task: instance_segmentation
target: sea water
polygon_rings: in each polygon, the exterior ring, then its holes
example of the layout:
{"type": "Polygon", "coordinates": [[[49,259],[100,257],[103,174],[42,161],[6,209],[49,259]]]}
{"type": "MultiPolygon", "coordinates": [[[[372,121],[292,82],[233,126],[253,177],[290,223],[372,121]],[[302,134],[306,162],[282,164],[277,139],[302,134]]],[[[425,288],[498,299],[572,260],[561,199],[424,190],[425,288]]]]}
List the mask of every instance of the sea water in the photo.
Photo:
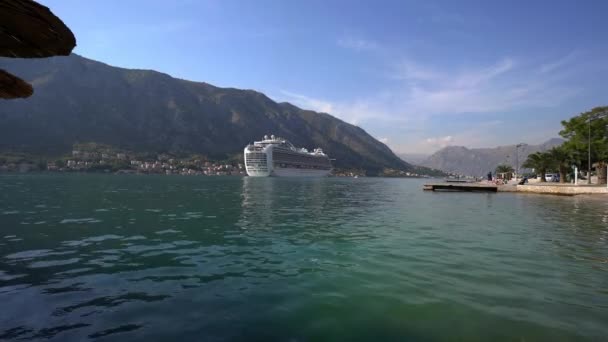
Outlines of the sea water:
{"type": "Polygon", "coordinates": [[[277,340],[282,341],[339,340],[487,341],[492,340],[539,341],[600,340],[608,336],[608,200],[603,197],[564,197],[508,193],[423,193],[421,179],[337,178],[310,179],[115,175],[0,175],[0,339],[71,341],[95,340],[153,341],[277,340]]]}

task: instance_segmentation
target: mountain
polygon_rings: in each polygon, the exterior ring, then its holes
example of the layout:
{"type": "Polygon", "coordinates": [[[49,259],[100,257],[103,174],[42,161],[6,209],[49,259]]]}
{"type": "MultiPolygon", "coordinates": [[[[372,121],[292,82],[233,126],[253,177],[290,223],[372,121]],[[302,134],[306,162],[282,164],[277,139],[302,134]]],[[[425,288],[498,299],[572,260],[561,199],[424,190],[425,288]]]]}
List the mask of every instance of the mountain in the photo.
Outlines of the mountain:
{"type": "Polygon", "coordinates": [[[301,109],[289,103],[277,103],[260,92],[230,88],[221,88],[205,83],[177,79],[157,71],[117,68],[73,54],[68,57],[58,57],[43,59],[0,59],[0,67],[8,70],[34,85],[34,96],[23,100],[3,101],[0,107],[0,149],[54,155],[68,152],[76,142],[97,142],[134,151],[180,153],[197,153],[218,159],[242,154],[243,147],[266,134],[274,134],[290,140],[294,145],[310,148],[321,147],[335,160],[334,165],[339,168],[358,168],[367,170],[371,174],[377,174],[386,168],[409,171],[417,168],[400,159],[384,144],[376,140],[362,129],[327,114],[301,109]]]}
{"type": "Polygon", "coordinates": [[[397,153],[397,156],[401,158],[403,160],[411,164],[415,165],[419,165],[429,157],[429,154],[409,153],[397,153]]]}
{"type": "Polygon", "coordinates": [[[516,168],[516,161],[521,166],[529,154],[541,151],[545,151],[555,146],[561,145],[564,140],[557,138],[553,138],[542,144],[538,145],[532,145],[524,144],[520,146],[516,157],[516,145],[501,146],[494,148],[477,148],[471,149],[461,146],[448,146],[436,152],[425,160],[419,164],[423,166],[441,170],[445,172],[474,176],[482,176],[486,174],[490,171],[494,172],[497,165],[502,164],[507,164],[516,168]]]}

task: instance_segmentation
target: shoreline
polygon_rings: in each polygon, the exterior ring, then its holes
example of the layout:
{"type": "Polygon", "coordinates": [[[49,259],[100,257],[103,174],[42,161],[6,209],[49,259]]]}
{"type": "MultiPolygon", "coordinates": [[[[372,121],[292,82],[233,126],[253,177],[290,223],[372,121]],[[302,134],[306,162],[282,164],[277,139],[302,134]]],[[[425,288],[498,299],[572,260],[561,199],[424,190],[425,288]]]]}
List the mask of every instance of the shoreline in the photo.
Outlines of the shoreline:
{"type": "MultiPolygon", "coordinates": [[[[230,173],[224,172],[220,174],[205,174],[201,172],[187,173],[178,173],[144,172],[133,170],[121,170],[113,172],[95,171],[69,171],[47,170],[39,170],[35,171],[28,171],[24,172],[12,171],[0,171],[0,176],[5,175],[133,175],[156,176],[191,176],[214,177],[226,176],[229,177],[250,177],[246,173],[242,172],[237,173],[235,172],[230,173]]],[[[274,178],[355,178],[377,178],[400,179],[440,179],[425,175],[411,176],[413,175],[355,175],[358,177],[342,174],[331,174],[324,177],[271,177],[274,178]]]]}
{"type": "Polygon", "coordinates": [[[437,183],[423,184],[423,190],[427,191],[448,192],[495,192],[524,193],[564,196],[591,195],[608,195],[608,187],[605,185],[587,185],[585,184],[577,185],[566,183],[549,183],[518,185],[512,184],[498,185],[490,183],[479,182],[473,183],[456,183],[441,182],[437,183]]]}
{"type": "MultiPolygon", "coordinates": [[[[589,195],[608,195],[608,188],[604,185],[575,185],[566,183],[562,185],[552,184],[548,185],[540,184],[532,184],[509,186],[517,188],[511,192],[524,193],[528,193],[552,195],[566,196],[589,195]]],[[[510,191],[508,190],[502,190],[499,186],[499,191],[510,191]]]]}

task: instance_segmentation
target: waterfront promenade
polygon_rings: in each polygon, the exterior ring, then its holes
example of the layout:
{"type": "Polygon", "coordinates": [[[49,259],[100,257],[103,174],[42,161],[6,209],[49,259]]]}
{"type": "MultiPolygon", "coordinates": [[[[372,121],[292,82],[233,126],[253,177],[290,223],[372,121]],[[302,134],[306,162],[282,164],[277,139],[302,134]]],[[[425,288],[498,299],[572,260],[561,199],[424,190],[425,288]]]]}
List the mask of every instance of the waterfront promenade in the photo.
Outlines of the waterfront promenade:
{"type": "Polygon", "coordinates": [[[563,195],[597,194],[608,194],[608,189],[606,185],[598,185],[594,184],[590,185],[584,184],[575,185],[570,183],[532,183],[534,184],[519,185],[513,186],[507,185],[504,187],[516,187],[517,192],[546,194],[563,195]]]}
{"type": "Polygon", "coordinates": [[[600,185],[594,184],[590,185],[584,184],[575,185],[570,183],[536,183],[521,185],[511,184],[501,185],[497,185],[488,182],[466,183],[460,183],[456,184],[452,183],[442,182],[440,183],[432,183],[423,185],[423,190],[440,191],[482,192],[515,192],[560,195],[570,196],[577,195],[608,195],[608,187],[605,185],[600,185]]]}

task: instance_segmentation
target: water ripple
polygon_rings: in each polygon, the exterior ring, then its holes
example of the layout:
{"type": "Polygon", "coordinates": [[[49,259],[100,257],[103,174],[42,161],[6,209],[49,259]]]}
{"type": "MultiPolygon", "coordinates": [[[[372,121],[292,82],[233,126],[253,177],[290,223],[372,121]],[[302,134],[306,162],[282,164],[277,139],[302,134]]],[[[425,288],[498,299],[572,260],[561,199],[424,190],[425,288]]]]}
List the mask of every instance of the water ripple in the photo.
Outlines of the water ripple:
{"type": "Polygon", "coordinates": [[[265,340],[409,340],[598,340],[608,335],[605,317],[608,307],[608,203],[593,197],[518,196],[514,194],[435,194],[423,192],[419,181],[391,179],[329,179],[311,180],[238,178],[94,176],[70,177],[0,177],[0,185],[11,197],[0,197],[0,225],[3,229],[0,251],[0,339],[47,339],[61,341],[100,339],[148,340],[153,338],[196,340],[260,339],[265,340]]]}

